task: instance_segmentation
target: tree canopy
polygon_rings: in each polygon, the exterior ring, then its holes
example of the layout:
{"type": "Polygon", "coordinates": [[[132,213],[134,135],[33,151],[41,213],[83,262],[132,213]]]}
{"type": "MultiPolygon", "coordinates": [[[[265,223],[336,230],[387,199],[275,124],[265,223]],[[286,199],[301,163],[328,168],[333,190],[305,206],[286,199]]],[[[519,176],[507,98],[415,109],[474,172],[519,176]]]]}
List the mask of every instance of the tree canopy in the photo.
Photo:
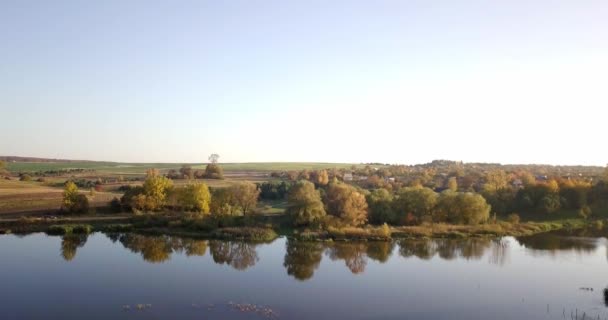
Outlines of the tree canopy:
{"type": "Polygon", "coordinates": [[[288,196],[288,203],[286,212],[292,219],[294,225],[308,225],[319,222],[327,215],[323,205],[319,191],[315,189],[314,184],[308,181],[302,180],[296,183],[290,190],[288,196]]]}

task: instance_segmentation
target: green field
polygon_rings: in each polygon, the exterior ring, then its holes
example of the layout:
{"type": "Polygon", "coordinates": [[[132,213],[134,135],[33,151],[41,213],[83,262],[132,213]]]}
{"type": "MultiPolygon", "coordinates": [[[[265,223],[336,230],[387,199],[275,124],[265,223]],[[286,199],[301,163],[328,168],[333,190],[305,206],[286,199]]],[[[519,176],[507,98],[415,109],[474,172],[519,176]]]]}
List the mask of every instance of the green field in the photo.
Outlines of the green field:
{"type": "MultiPolygon", "coordinates": [[[[160,170],[178,169],[184,164],[180,163],[127,163],[105,162],[8,162],[7,169],[12,172],[30,172],[69,169],[91,169],[103,173],[126,174],[143,174],[147,169],[156,168],[160,170]]],[[[276,171],[302,170],[306,169],[310,170],[339,168],[350,168],[354,164],[342,163],[320,163],[298,162],[286,162],[256,163],[222,163],[221,165],[225,172],[254,171],[267,172],[276,171]]],[[[205,164],[189,164],[196,169],[204,169],[205,164]]]]}

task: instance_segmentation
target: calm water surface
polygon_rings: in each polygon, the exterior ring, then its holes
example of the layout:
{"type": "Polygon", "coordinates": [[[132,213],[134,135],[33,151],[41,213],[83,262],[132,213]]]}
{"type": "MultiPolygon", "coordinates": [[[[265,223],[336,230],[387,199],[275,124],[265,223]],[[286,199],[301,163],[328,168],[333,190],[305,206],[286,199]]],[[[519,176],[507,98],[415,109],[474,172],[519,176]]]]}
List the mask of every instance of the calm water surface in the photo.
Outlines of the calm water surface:
{"type": "Polygon", "coordinates": [[[608,284],[608,263],[605,238],[591,234],[567,235],[551,234],[519,239],[507,238],[496,240],[431,240],[357,243],[324,243],[296,242],[282,238],[267,244],[221,241],[205,241],[173,237],[151,237],[132,234],[95,234],[87,236],[56,237],[39,234],[24,236],[0,235],[0,319],[571,319],[574,314],[587,319],[608,319],[608,310],[604,304],[603,290],[608,284]]]}

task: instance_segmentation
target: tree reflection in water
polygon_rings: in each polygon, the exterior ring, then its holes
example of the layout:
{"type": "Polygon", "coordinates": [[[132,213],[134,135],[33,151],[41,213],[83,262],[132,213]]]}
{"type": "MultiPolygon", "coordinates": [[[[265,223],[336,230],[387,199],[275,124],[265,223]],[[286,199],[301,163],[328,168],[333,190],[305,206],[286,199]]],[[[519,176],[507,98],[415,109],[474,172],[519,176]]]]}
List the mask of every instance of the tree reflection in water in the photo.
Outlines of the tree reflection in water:
{"type": "Polygon", "coordinates": [[[78,248],[83,247],[86,242],[88,238],[88,234],[70,234],[62,237],[61,248],[61,255],[65,261],[71,261],[75,258],[78,248]]]}
{"type": "MultiPolygon", "coordinates": [[[[313,277],[321,262],[324,254],[334,261],[343,260],[346,267],[354,274],[364,273],[369,259],[385,264],[391,257],[396,245],[400,256],[407,258],[416,257],[424,260],[428,260],[436,256],[444,260],[463,259],[480,259],[489,251],[489,262],[501,265],[506,262],[508,250],[508,240],[475,239],[445,239],[431,240],[427,239],[409,240],[400,240],[393,242],[374,241],[366,242],[311,242],[286,239],[284,260],[283,265],[286,269],[287,274],[298,280],[304,281],[313,277]]],[[[129,233],[125,234],[106,234],[111,240],[120,242],[123,246],[135,253],[139,253],[146,262],[159,263],[169,260],[173,253],[182,253],[188,256],[204,256],[209,248],[211,257],[216,264],[226,264],[237,270],[244,270],[253,266],[260,260],[256,249],[259,244],[240,241],[203,240],[166,236],[148,236],[129,233]]],[[[67,237],[62,246],[62,253],[67,260],[72,259],[78,246],[82,246],[76,239],[71,242],[67,237]]]]}
{"type": "Polygon", "coordinates": [[[312,278],[314,272],[319,266],[322,259],[322,255],[325,249],[323,244],[318,242],[300,241],[288,239],[286,243],[286,251],[284,259],[284,266],[287,270],[287,274],[292,276],[297,279],[303,281],[312,278]]]}
{"type": "Polygon", "coordinates": [[[255,244],[239,241],[229,241],[213,240],[209,242],[210,251],[214,261],[219,264],[227,264],[238,270],[244,270],[255,265],[259,259],[257,253],[255,244]]]}
{"type": "Polygon", "coordinates": [[[486,252],[490,251],[489,261],[494,264],[503,265],[508,258],[508,241],[482,238],[472,238],[468,239],[439,239],[433,240],[429,239],[407,240],[399,240],[399,254],[403,257],[407,258],[416,257],[423,260],[430,260],[436,255],[445,260],[453,260],[458,258],[462,258],[468,260],[477,260],[482,258],[486,252]]]}
{"type": "Polygon", "coordinates": [[[524,237],[517,238],[517,241],[523,246],[530,250],[532,255],[537,255],[541,256],[546,255],[553,256],[557,256],[559,251],[570,250],[581,254],[585,253],[589,254],[595,251],[597,247],[597,239],[586,237],[585,229],[574,232],[562,230],[564,231],[540,234],[524,237]]]}
{"type": "Polygon", "coordinates": [[[172,253],[176,252],[180,253],[183,252],[188,256],[204,256],[207,250],[207,241],[187,238],[164,236],[149,236],[127,233],[129,234],[108,234],[108,237],[114,241],[119,241],[126,248],[135,253],[140,253],[145,261],[153,263],[161,263],[170,259],[172,253]]]}
{"type": "Polygon", "coordinates": [[[350,270],[354,274],[358,274],[364,272],[367,264],[367,258],[366,254],[367,250],[367,243],[337,242],[331,245],[328,250],[328,254],[331,260],[344,260],[346,265],[350,270]]]}

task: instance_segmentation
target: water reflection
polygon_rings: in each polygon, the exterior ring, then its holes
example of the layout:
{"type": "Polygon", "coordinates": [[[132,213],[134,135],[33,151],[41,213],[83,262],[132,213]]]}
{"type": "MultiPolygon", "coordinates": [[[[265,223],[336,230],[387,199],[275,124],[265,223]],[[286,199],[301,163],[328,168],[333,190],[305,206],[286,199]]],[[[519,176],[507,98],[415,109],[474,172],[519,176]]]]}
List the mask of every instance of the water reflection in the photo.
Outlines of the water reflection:
{"type": "MultiPolygon", "coordinates": [[[[593,253],[599,242],[593,238],[574,237],[571,233],[557,232],[518,238],[489,239],[485,238],[457,239],[404,239],[391,242],[311,242],[286,239],[283,265],[288,275],[298,280],[303,281],[311,279],[321,264],[324,255],[332,261],[343,261],[345,267],[353,274],[363,274],[371,260],[380,264],[388,262],[396,249],[399,256],[409,259],[415,258],[425,260],[436,258],[449,261],[458,259],[479,260],[485,257],[489,263],[502,266],[509,262],[510,245],[516,241],[534,255],[554,255],[563,250],[573,250],[580,253],[593,253]]],[[[239,271],[254,267],[259,260],[257,248],[266,244],[238,241],[204,240],[167,236],[150,236],[128,233],[107,233],[107,237],[114,242],[118,242],[131,251],[140,255],[148,263],[161,263],[171,259],[172,254],[182,254],[186,256],[205,256],[208,250],[212,260],[217,264],[225,264],[239,271]]],[[[87,235],[67,235],[62,238],[61,247],[61,256],[67,261],[72,261],[75,257],[78,249],[84,246],[87,240],[87,235]]],[[[589,232],[578,230],[579,234],[589,232]]]]}
{"type": "Polygon", "coordinates": [[[520,244],[530,250],[532,255],[548,255],[555,256],[561,251],[568,250],[576,252],[580,254],[589,254],[595,251],[597,247],[597,239],[591,238],[581,237],[576,233],[564,231],[563,232],[559,232],[540,234],[525,237],[521,237],[517,239],[520,244]]]}
{"type": "Polygon", "coordinates": [[[148,236],[136,234],[108,234],[107,236],[114,242],[118,241],[126,248],[135,253],[141,254],[144,260],[151,263],[161,263],[170,259],[172,253],[184,253],[188,256],[204,256],[207,250],[207,241],[188,238],[173,237],[167,236],[148,236]]]}
{"type": "Polygon", "coordinates": [[[209,242],[211,254],[215,263],[220,264],[227,264],[238,270],[244,270],[255,265],[259,259],[256,249],[256,244],[239,241],[231,241],[213,240],[209,242]]]}
{"type": "Polygon", "coordinates": [[[315,271],[319,266],[322,259],[323,252],[325,251],[323,244],[316,242],[299,241],[288,239],[286,243],[286,251],[284,259],[284,266],[287,270],[287,274],[299,280],[303,281],[312,278],[315,271]]]}
{"type": "Polygon", "coordinates": [[[367,264],[367,243],[357,243],[339,242],[331,244],[327,253],[331,260],[344,260],[345,264],[348,268],[353,274],[358,274],[364,272],[367,264]]]}
{"type": "Polygon", "coordinates": [[[436,255],[445,260],[453,260],[458,258],[462,258],[468,260],[477,260],[482,258],[486,252],[491,251],[493,256],[489,261],[496,264],[503,264],[507,259],[507,251],[508,241],[480,238],[473,238],[471,239],[439,239],[399,240],[399,254],[403,257],[408,258],[415,257],[425,260],[429,260],[436,256],[436,255]]]}
{"type": "Polygon", "coordinates": [[[89,236],[85,234],[69,234],[71,235],[66,235],[62,237],[61,248],[61,255],[65,261],[71,261],[76,257],[77,249],[83,247],[86,242],[89,236]]]}

